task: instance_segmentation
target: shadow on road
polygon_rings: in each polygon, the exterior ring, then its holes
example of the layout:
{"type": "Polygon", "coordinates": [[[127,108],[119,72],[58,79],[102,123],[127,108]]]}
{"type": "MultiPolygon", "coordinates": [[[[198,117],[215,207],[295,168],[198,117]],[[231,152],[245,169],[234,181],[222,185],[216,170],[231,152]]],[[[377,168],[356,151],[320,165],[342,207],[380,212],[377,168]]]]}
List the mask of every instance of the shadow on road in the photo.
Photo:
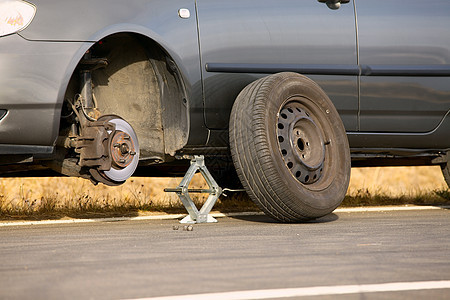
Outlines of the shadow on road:
{"type": "MultiPolygon", "coordinates": [[[[265,223],[273,223],[282,224],[282,223],[271,218],[265,215],[257,215],[255,216],[234,216],[230,218],[232,218],[250,222],[265,223]]],[[[303,224],[318,223],[326,223],[336,221],[339,219],[338,215],[337,215],[333,213],[330,214],[325,216],[314,220],[299,222],[300,224],[305,223],[303,224]]]]}

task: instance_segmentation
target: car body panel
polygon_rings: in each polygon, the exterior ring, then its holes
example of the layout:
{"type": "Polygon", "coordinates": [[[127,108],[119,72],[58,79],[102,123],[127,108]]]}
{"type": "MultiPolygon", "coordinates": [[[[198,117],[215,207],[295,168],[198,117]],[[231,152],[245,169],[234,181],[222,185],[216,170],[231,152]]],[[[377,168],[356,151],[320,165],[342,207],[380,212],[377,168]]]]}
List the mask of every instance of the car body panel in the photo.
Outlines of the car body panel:
{"type": "Polygon", "coordinates": [[[435,153],[439,151],[445,152],[450,150],[450,141],[449,137],[450,131],[450,110],[442,119],[440,123],[432,130],[427,132],[347,132],[349,142],[352,146],[352,152],[378,152],[386,154],[391,152],[394,153],[400,149],[401,150],[409,149],[417,153],[435,153]]]}
{"type": "Polygon", "coordinates": [[[191,0],[163,1],[144,1],[134,0],[125,2],[120,0],[108,1],[41,1],[34,1],[38,9],[35,18],[30,26],[19,34],[29,40],[52,41],[89,41],[96,42],[109,35],[120,32],[130,32],[137,33],[150,38],[162,46],[176,63],[183,75],[189,90],[194,85],[200,80],[199,67],[199,58],[197,32],[197,24],[195,14],[195,2],[191,0]],[[189,9],[192,13],[190,18],[184,20],[177,15],[180,8],[189,9]]]}
{"type": "MultiPolygon", "coordinates": [[[[252,0],[237,1],[198,0],[199,29],[205,102],[205,123],[211,129],[227,128],[229,116],[234,100],[240,91],[248,84],[260,76],[253,74],[252,68],[260,66],[282,70],[297,66],[314,65],[321,69],[334,68],[338,65],[357,67],[355,17],[352,3],[344,5],[338,10],[331,10],[324,4],[314,1],[281,0],[283,1],[261,1],[256,6],[252,0]],[[207,71],[208,64],[210,68],[218,65],[222,67],[219,71],[207,71]],[[223,69],[234,65],[241,68],[233,72],[223,69]]],[[[357,90],[357,74],[353,76],[314,76],[314,78],[330,96],[338,110],[348,130],[356,130],[358,105],[357,90]]]]}
{"type": "Polygon", "coordinates": [[[112,34],[124,32],[134,33],[156,42],[173,62],[183,82],[189,109],[189,140],[180,153],[214,154],[215,149],[228,149],[228,137],[227,130],[230,110],[237,95],[247,84],[264,75],[284,71],[294,71],[308,76],[322,87],[336,106],[347,130],[351,147],[363,152],[379,149],[389,152],[396,148],[409,148],[427,151],[447,151],[450,147],[450,37],[447,32],[450,25],[450,2],[437,0],[427,1],[412,0],[407,2],[397,0],[369,1],[355,0],[334,11],[316,0],[302,1],[298,0],[234,1],[205,0],[55,1],[36,0],[37,14],[30,26],[19,33],[0,38],[0,73],[8,76],[0,76],[0,112],[8,111],[0,121],[0,154],[20,154],[51,153],[58,135],[60,113],[68,83],[84,53],[95,43],[112,34]],[[177,13],[180,8],[188,9],[191,17],[181,18],[177,13]]]}
{"type": "Polygon", "coordinates": [[[370,66],[379,72],[370,74],[375,76],[361,76],[361,91],[360,100],[361,106],[360,119],[361,131],[374,132],[427,132],[433,130],[440,122],[449,109],[450,105],[450,86],[449,82],[450,68],[450,2],[438,0],[422,1],[381,0],[377,1],[356,1],[358,21],[359,45],[359,63],[363,66],[370,66]],[[395,72],[388,76],[380,75],[384,71],[395,72]]]}
{"type": "MultiPolygon", "coordinates": [[[[190,125],[197,134],[189,136],[189,144],[202,145],[206,143],[208,132],[203,121],[203,104],[197,33],[197,26],[194,1],[180,0],[176,1],[111,1],[106,2],[98,1],[33,1],[38,8],[36,16],[31,25],[19,34],[27,39],[34,42],[73,43],[77,41],[85,41],[92,43],[112,34],[123,32],[132,32],[146,37],[158,43],[168,54],[175,63],[182,77],[190,111],[190,125]],[[177,11],[181,8],[188,9],[191,13],[190,17],[186,19],[180,18],[177,11]]],[[[63,92],[53,99],[60,106],[63,100],[64,91],[71,75],[86,49],[81,53],[73,56],[74,58],[70,65],[61,65],[69,70],[69,75],[61,85],[63,92]]],[[[54,141],[58,127],[58,122],[54,122],[53,135],[54,141]]]]}
{"type": "Polygon", "coordinates": [[[30,42],[17,35],[11,35],[0,38],[0,73],[3,74],[0,81],[0,108],[8,111],[7,115],[0,121],[0,144],[53,146],[58,133],[58,128],[62,103],[63,99],[59,99],[63,94],[68,80],[66,70],[76,53],[83,48],[88,49],[90,43],[75,42],[71,43],[43,42],[30,42]]]}

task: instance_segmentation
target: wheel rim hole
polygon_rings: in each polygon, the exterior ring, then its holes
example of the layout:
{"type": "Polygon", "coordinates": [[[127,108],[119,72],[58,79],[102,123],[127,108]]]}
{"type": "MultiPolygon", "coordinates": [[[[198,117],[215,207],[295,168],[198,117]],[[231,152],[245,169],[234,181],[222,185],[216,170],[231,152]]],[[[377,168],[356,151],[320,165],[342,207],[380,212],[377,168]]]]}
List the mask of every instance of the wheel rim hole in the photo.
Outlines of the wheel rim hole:
{"type": "Polygon", "coordinates": [[[295,109],[299,112],[302,112],[301,109],[297,108],[295,109]]]}
{"type": "Polygon", "coordinates": [[[305,178],[305,182],[308,182],[310,177],[308,176],[310,175],[306,175],[305,178]]]}
{"type": "Polygon", "coordinates": [[[308,117],[310,117],[310,114],[307,112],[305,112],[308,117]]]}
{"type": "Polygon", "coordinates": [[[297,171],[295,175],[298,179],[301,175],[301,172],[299,171],[297,171]]]}
{"type": "Polygon", "coordinates": [[[290,170],[293,166],[293,163],[292,162],[288,162],[287,165],[290,170]]]}
{"type": "MultiPolygon", "coordinates": [[[[283,119],[287,119],[287,115],[284,113],[282,113],[281,116],[283,119]]],[[[273,124],[273,123],[272,122],[272,124],[273,124]]]]}
{"type": "Polygon", "coordinates": [[[282,130],[283,128],[284,130],[284,125],[282,123],[278,123],[278,128],[282,130]]]}
{"type": "Polygon", "coordinates": [[[278,139],[280,143],[284,142],[284,140],[283,136],[278,136],[278,139]]]}
{"type": "Polygon", "coordinates": [[[317,179],[317,175],[316,174],[313,176],[313,180],[316,180],[317,179]]]}
{"type": "MultiPolygon", "coordinates": [[[[304,150],[305,146],[305,145],[304,141],[300,138],[298,139],[297,140],[297,147],[302,151],[304,150]]],[[[304,158],[304,155],[303,156],[304,158]]]]}
{"type": "Polygon", "coordinates": [[[293,113],[293,110],[290,108],[286,109],[291,113],[293,113]]]}
{"type": "Polygon", "coordinates": [[[285,156],[287,155],[287,150],[283,149],[282,150],[282,155],[285,156]]]}

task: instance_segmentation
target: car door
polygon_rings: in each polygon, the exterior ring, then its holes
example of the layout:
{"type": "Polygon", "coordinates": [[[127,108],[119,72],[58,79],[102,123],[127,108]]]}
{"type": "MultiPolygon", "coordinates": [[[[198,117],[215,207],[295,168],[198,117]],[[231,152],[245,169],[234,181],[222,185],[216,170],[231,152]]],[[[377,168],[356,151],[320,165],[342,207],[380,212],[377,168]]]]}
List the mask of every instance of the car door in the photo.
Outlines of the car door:
{"type": "Polygon", "coordinates": [[[356,4],[359,38],[359,61],[361,65],[361,93],[360,97],[361,109],[360,115],[361,131],[376,132],[427,132],[433,130],[439,123],[450,108],[450,30],[450,1],[444,0],[431,0],[427,1],[415,0],[381,0],[371,1],[357,0],[356,4]]]}
{"type": "Polygon", "coordinates": [[[229,115],[234,100],[240,91],[249,83],[264,74],[286,71],[293,71],[306,74],[318,83],[328,94],[340,113],[347,130],[356,130],[358,105],[357,88],[357,77],[358,73],[356,53],[356,34],[353,2],[342,4],[339,9],[330,9],[323,1],[313,0],[271,0],[263,1],[247,0],[233,1],[211,0],[197,0],[197,7],[204,95],[204,104],[205,120],[207,127],[214,129],[228,128],[229,115]]]}

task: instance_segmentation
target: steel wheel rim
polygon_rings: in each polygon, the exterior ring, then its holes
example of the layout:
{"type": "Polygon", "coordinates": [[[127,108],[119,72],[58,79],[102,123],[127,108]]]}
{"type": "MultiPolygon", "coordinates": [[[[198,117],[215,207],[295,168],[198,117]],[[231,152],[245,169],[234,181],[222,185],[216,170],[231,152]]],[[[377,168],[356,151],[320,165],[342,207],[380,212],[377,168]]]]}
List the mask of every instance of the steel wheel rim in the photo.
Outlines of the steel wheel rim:
{"type": "Polygon", "coordinates": [[[315,183],[321,178],[323,174],[326,155],[326,146],[327,142],[323,134],[323,130],[320,125],[311,117],[309,109],[299,101],[291,100],[284,104],[278,114],[277,125],[277,137],[279,149],[286,167],[290,172],[294,178],[303,184],[308,185],[315,183]]]}

